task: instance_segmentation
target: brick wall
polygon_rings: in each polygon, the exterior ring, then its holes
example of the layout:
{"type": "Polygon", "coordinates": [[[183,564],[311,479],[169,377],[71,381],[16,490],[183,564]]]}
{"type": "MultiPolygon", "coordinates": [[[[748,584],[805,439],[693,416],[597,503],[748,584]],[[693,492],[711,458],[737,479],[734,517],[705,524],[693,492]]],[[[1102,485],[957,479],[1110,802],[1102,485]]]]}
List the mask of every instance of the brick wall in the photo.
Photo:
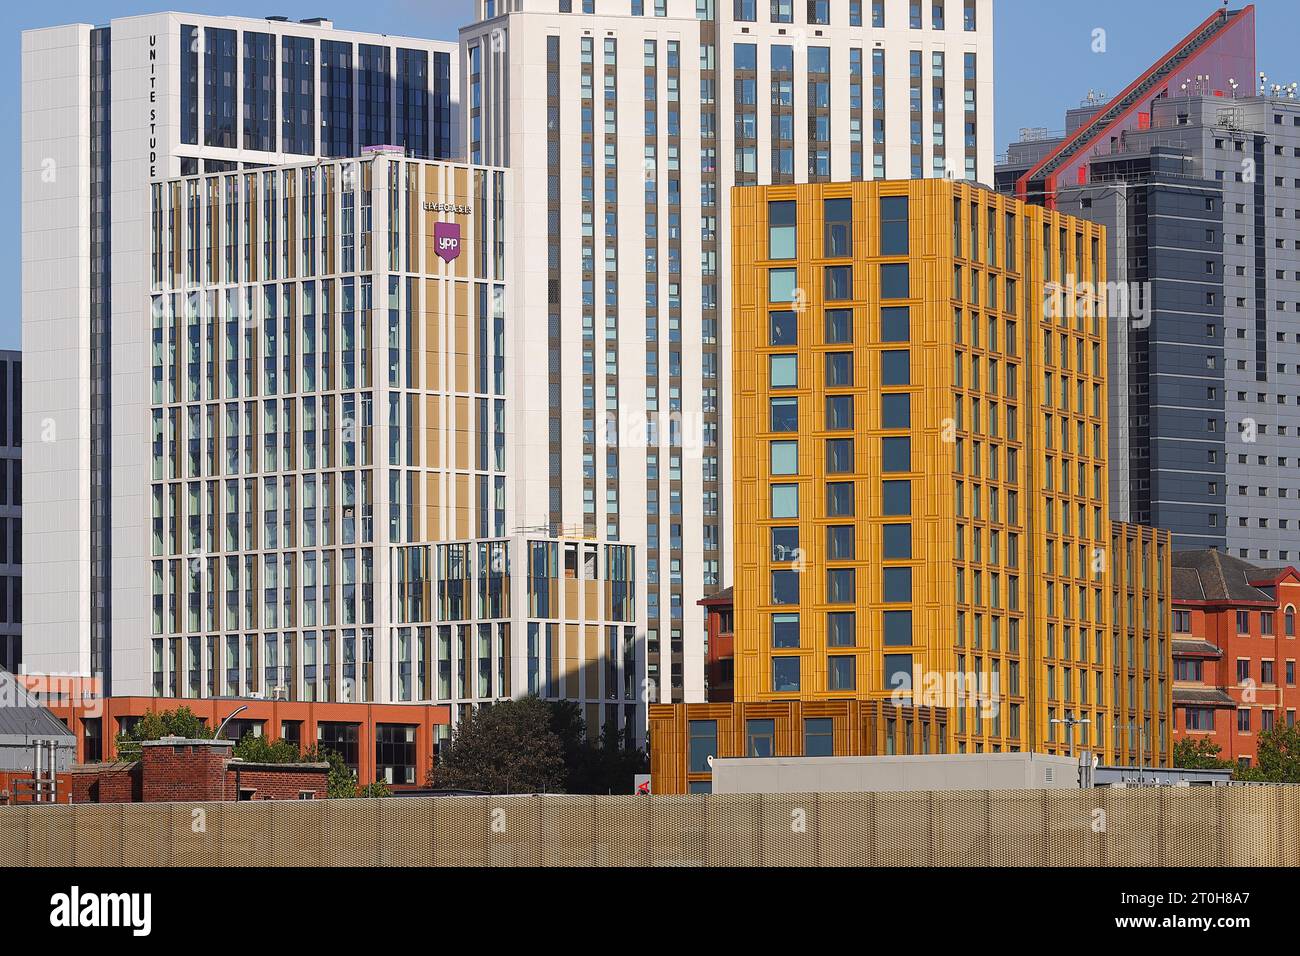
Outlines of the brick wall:
{"type": "Polygon", "coordinates": [[[72,773],[72,803],[122,803],[141,802],[141,768],[138,762],[121,762],[79,768],[72,773]]]}
{"type": "Polygon", "coordinates": [[[219,801],[224,799],[225,768],[231,748],[218,745],[188,742],[173,745],[161,742],[142,748],[143,802],[196,801],[219,801]]]}
{"type": "MultiPolygon", "coordinates": [[[[30,781],[33,775],[28,771],[0,771],[0,805],[12,805],[21,799],[24,803],[29,800],[31,791],[27,788],[19,788],[18,781],[30,781]]],[[[61,772],[56,775],[57,802],[66,804],[70,802],[74,784],[72,773],[61,772]]]]}
{"type": "Polygon", "coordinates": [[[293,765],[273,766],[232,762],[226,767],[226,800],[236,800],[240,790],[253,791],[252,800],[300,800],[302,792],[307,791],[313,794],[313,799],[324,799],[327,795],[327,766],[293,765]]]}
{"type": "Polygon", "coordinates": [[[72,773],[72,803],[175,802],[236,801],[243,790],[256,800],[298,800],[307,791],[317,800],[327,797],[328,766],[324,764],[268,764],[246,763],[230,759],[232,744],[226,743],[177,739],[147,743],[141,748],[141,760],[79,767],[72,773]]]}

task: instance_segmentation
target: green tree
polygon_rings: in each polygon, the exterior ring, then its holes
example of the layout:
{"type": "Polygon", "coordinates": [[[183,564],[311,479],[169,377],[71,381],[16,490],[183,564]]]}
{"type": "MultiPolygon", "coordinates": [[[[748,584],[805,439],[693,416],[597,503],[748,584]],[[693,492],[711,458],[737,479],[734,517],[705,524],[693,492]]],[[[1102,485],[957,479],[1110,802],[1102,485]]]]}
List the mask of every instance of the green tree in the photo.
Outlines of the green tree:
{"type": "Polygon", "coordinates": [[[601,794],[629,794],[633,792],[635,774],[649,771],[649,759],[644,750],[624,747],[617,734],[606,733],[601,736],[600,741],[586,746],[581,767],[581,779],[570,786],[570,792],[601,794]]]}
{"type": "Polygon", "coordinates": [[[595,739],[588,733],[580,704],[566,700],[548,702],[534,697],[482,707],[459,725],[451,743],[428,778],[432,787],[482,790],[495,793],[540,791],[592,794],[631,793],[635,774],[648,770],[649,762],[644,751],[624,748],[617,733],[607,733],[595,739]],[[546,756],[553,737],[558,764],[546,756]]]}
{"type": "Polygon", "coordinates": [[[429,775],[429,784],[440,789],[466,789],[498,793],[564,792],[566,773],[563,743],[551,727],[552,708],[535,696],[478,707],[459,723],[441,757],[429,775]]]}
{"type": "Polygon", "coordinates": [[[553,710],[552,728],[563,741],[567,773],[566,792],[587,794],[632,793],[634,774],[649,770],[649,761],[643,750],[625,748],[616,728],[607,728],[598,736],[591,733],[584,720],[581,706],[571,701],[558,701],[550,703],[553,710]]]}
{"type": "Polygon", "coordinates": [[[115,747],[120,758],[130,760],[138,759],[141,752],[140,743],[173,736],[191,739],[210,739],[213,732],[185,705],[174,710],[158,712],[150,711],[132,726],[129,731],[118,735],[115,747]]]}
{"type": "Polygon", "coordinates": [[[272,741],[264,736],[256,736],[250,732],[238,741],[233,749],[233,756],[248,762],[265,763],[292,763],[303,762],[303,758],[297,746],[288,740],[281,739],[272,741]]]}
{"type": "Polygon", "coordinates": [[[327,797],[332,798],[351,798],[358,796],[358,786],[356,777],[346,764],[341,754],[334,750],[321,750],[314,746],[303,753],[303,762],[320,763],[329,763],[327,779],[327,797]]]}
{"type": "Polygon", "coordinates": [[[1189,769],[1230,769],[1235,766],[1231,761],[1220,759],[1218,755],[1222,748],[1207,738],[1181,738],[1174,743],[1173,763],[1176,768],[1189,769]]]}
{"type": "Polygon", "coordinates": [[[1237,779],[1259,782],[1280,783],[1300,783],[1300,730],[1296,727],[1275,727],[1259,733],[1257,741],[1257,753],[1254,765],[1248,768],[1238,768],[1237,779]]]}

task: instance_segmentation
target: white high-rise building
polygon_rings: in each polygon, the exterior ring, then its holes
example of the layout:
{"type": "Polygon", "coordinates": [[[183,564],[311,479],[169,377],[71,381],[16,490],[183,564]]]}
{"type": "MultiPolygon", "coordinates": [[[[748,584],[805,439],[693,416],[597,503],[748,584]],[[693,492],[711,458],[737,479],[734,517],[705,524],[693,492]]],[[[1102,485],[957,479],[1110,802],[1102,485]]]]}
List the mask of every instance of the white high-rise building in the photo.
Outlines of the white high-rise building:
{"type": "Polygon", "coordinates": [[[511,492],[519,521],[556,530],[571,528],[636,545],[647,572],[636,615],[645,626],[650,701],[699,701],[705,696],[702,596],[730,583],[730,225],[727,197],[732,185],[943,176],[993,183],[992,0],[477,0],[478,21],[461,31],[463,129],[468,161],[510,167],[513,198],[506,218],[514,239],[509,281],[514,301],[511,352],[519,357],[510,382],[517,440],[511,492]]]}
{"type": "MultiPolygon", "coordinates": [[[[26,373],[23,391],[26,472],[25,665],[34,671],[102,674],[114,691],[113,652],[118,600],[132,607],[128,628],[138,629],[150,589],[148,556],[140,552],[150,520],[150,183],[167,177],[250,169],[321,157],[356,156],[365,145],[396,144],[413,157],[451,158],[457,154],[455,77],[459,74],[456,44],[336,30],[327,20],[253,19],[162,13],[113,20],[107,27],[76,24],[24,32],[22,40],[22,319],[26,373]]],[[[146,667],[129,668],[135,684],[146,667]]]]}
{"type": "Polygon", "coordinates": [[[148,579],[115,591],[113,662],[115,692],[159,697],[274,696],[300,701],[450,704],[453,722],[475,704],[529,694],[578,702],[588,729],[632,743],[644,734],[635,603],[637,568],[634,545],[515,531],[508,492],[512,444],[509,391],[511,299],[505,281],[512,252],[503,222],[510,192],[506,170],[407,158],[400,147],[366,149],[360,157],[175,178],[150,185],[148,344],[148,521],[115,528],[115,576],[148,579]]]}

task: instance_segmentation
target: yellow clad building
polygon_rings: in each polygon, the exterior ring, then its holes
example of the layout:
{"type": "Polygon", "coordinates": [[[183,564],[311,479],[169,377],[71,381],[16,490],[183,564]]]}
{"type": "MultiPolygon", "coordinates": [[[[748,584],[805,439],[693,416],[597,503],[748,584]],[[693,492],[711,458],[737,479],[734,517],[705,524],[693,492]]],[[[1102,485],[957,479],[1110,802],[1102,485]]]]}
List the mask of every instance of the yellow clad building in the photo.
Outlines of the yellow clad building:
{"type": "MultiPolygon", "coordinates": [[[[1124,761],[1130,738],[1144,740],[1145,757],[1165,763],[1169,752],[1168,534],[1110,521],[1106,477],[1105,243],[1102,227],[963,183],[909,180],[737,188],[732,194],[735,532],[735,712],[774,702],[876,701],[938,715],[941,750],[1070,752],[1071,743],[1124,761]],[[1164,635],[1145,657],[1113,626],[1118,608],[1145,602],[1150,635],[1164,635]],[[1138,552],[1149,568],[1112,589],[1112,538],[1149,544],[1138,552]]],[[[650,708],[656,773],[684,780],[677,769],[692,733],[690,706],[650,708]]],[[[799,754],[800,733],[790,732],[789,753],[799,754]]]]}

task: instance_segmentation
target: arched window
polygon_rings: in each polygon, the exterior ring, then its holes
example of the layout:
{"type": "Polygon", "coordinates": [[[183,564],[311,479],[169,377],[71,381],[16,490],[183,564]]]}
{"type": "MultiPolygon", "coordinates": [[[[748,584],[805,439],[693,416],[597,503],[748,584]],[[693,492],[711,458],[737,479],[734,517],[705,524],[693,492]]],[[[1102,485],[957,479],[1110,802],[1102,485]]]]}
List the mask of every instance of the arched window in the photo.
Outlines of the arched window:
{"type": "Polygon", "coordinates": [[[1285,635],[1288,637],[1294,637],[1296,633],[1295,628],[1296,613],[1294,605],[1288,605],[1284,612],[1284,621],[1285,635]]]}

